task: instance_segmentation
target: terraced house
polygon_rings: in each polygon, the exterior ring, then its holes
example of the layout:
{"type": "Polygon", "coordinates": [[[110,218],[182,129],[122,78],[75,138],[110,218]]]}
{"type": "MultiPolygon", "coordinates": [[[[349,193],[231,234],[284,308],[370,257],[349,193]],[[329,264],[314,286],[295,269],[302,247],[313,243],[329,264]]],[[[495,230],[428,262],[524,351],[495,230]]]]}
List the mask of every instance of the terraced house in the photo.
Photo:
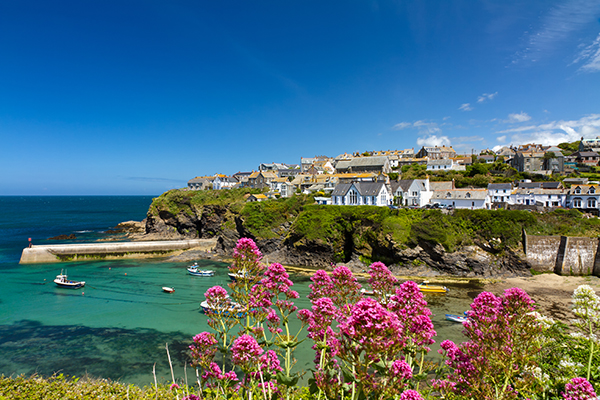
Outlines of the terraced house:
{"type": "Polygon", "coordinates": [[[331,199],[333,205],[365,205],[386,206],[391,204],[392,196],[389,189],[385,183],[381,182],[353,182],[351,183],[341,183],[336,186],[332,193],[331,199]]]}

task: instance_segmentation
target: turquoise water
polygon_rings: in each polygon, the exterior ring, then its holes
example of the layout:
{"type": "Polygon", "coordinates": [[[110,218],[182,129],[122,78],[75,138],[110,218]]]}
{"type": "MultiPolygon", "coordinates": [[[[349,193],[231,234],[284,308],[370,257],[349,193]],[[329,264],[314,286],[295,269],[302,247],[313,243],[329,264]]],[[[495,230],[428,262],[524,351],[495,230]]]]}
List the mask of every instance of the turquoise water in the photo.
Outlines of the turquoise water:
{"type": "MultiPolygon", "coordinates": [[[[57,371],[78,376],[86,374],[145,386],[153,383],[152,369],[155,364],[159,382],[171,381],[165,346],[167,342],[177,378],[183,377],[187,351],[193,335],[208,329],[205,315],[199,312],[199,304],[208,288],[215,285],[227,286],[227,264],[198,259],[200,267],[216,270],[215,277],[194,277],[187,274],[185,269],[190,263],[170,263],[160,259],[150,260],[95,261],[54,264],[18,265],[21,252],[31,237],[34,244],[58,243],[47,238],[58,235],[75,233],[77,242],[96,240],[121,221],[144,219],[152,198],[147,196],[55,196],[49,197],[0,197],[0,269],[3,278],[0,284],[0,373],[6,375],[39,373],[47,376],[57,371]],[[76,290],[58,288],[52,281],[64,268],[71,279],[86,281],[86,287],[76,290]],[[175,293],[163,293],[162,286],[175,287],[175,293]]],[[[426,295],[440,342],[445,339],[462,340],[462,326],[445,320],[444,313],[462,313],[480,291],[475,288],[453,286],[447,295],[426,295]]],[[[299,370],[310,370],[314,356],[308,340],[296,354],[299,370]]],[[[308,308],[308,277],[291,276],[301,297],[296,303],[299,308],[308,308]]],[[[436,344],[430,354],[435,359],[436,344]]],[[[192,379],[192,371],[187,369],[188,377],[192,379]]]]}

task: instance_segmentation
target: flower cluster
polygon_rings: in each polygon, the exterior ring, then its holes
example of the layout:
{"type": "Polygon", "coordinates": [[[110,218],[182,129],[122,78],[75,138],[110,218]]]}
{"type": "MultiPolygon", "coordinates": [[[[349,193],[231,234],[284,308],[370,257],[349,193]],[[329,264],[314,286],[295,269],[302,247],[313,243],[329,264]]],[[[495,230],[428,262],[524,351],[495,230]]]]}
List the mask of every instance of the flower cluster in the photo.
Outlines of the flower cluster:
{"type": "Polygon", "coordinates": [[[566,400],[597,400],[598,398],[591,384],[584,378],[576,377],[571,380],[570,382],[565,385],[565,392],[562,393],[563,398],[566,400]]]}
{"type": "Polygon", "coordinates": [[[537,339],[543,329],[533,313],[533,302],[525,292],[517,288],[505,290],[504,296],[496,296],[488,292],[481,293],[474,301],[468,314],[470,319],[464,323],[465,334],[470,340],[457,346],[451,341],[441,342],[441,353],[445,353],[447,358],[446,363],[451,369],[448,379],[435,382],[434,386],[443,391],[447,391],[472,398],[497,398],[498,394],[505,396],[530,393],[534,395],[540,384],[533,373],[537,365],[536,361],[540,348],[537,339]]]}

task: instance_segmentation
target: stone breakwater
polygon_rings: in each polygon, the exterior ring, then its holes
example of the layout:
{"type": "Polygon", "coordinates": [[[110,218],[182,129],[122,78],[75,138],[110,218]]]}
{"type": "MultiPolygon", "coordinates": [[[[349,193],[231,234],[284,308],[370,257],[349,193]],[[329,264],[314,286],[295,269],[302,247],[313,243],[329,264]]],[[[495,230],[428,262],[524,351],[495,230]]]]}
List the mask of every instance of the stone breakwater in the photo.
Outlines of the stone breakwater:
{"type": "Polygon", "coordinates": [[[187,239],[183,240],[153,241],[125,242],[111,242],[76,244],[36,245],[23,249],[19,264],[50,263],[70,261],[93,260],[136,259],[171,256],[192,249],[204,251],[212,251],[215,247],[216,239],[187,239]]]}

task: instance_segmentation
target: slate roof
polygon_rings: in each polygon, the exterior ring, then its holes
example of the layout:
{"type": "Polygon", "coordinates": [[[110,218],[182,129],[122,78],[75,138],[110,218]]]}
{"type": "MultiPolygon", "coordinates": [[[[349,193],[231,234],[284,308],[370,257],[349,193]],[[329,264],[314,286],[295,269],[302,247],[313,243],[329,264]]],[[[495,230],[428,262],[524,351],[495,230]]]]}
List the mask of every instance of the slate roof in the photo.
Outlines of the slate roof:
{"type": "Polygon", "coordinates": [[[436,182],[430,182],[430,189],[433,191],[446,190],[452,190],[453,185],[452,181],[440,181],[436,182]]]}
{"type": "Polygon", "coordinates": [[[361,196],[374,196],[379,194],[383,186],[386,186],[381,182],[364,182],[360,182],[346,183],[342,183],[337,185],[332,192],[331,196],[345,196],[353,185],[356,188],[361,196]]]}
{"type": "Polygon", "coordinates": [[[446,200],[450,199],[459,200],[484,200],[487,196],[487,189],[453,189],[455,190],[441,191],[437,191],[433,193],[432,200],[446,200]]]}
{"type": "Polygon", "coordinates": [[[512,190],[512,184],[510,183],[489,183],[487,189],[490,190],[512,190]]]}

